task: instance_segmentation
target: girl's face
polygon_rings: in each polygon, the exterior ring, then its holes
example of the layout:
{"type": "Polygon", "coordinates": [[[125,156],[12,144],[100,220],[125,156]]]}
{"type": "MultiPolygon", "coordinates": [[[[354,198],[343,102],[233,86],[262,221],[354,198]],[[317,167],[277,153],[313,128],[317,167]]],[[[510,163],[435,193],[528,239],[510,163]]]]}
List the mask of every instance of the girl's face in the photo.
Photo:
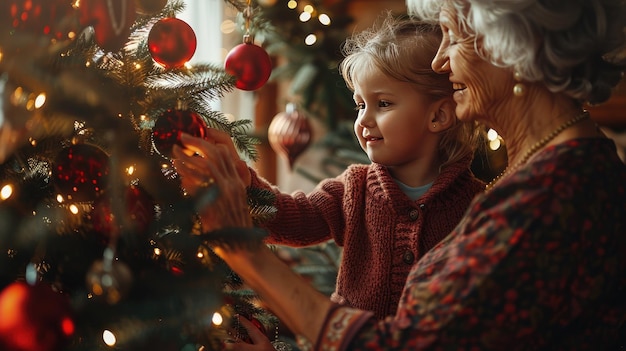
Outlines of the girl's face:
{"type": "Polygon", "coordinates": [[[440,14],[440,24],[443,34],[441,45],[432,63],[433,70],[440,73],[448,73],[454,89],[453,98],[457,104],[456,113],[460,120],[465,121],[486,119],[497,114],[503,104],[511,98],[514,83],[512,74],[509,70],[497,67],[484,60],[476,53],[475,42],[475,37],[460,30],[455,11],[444,5],[440,14]]]}
{"type": "Polygon", "coordinates": [[[367,154],[371,161],[388,166],[401,166],[411,163],[419,162],[422,155],[435,153],[438,140],[436,134],[428,131],[429,117],[429,109],[434,108],[430,98],[424,94],[416,91],[412,84],[399,81],[388,76],[377,69],[373,68],[366,71],[359,72],[358,80],[354,81],[354,99],[358,113],[354,126],[355,133],[362,148],[367,154]]]}

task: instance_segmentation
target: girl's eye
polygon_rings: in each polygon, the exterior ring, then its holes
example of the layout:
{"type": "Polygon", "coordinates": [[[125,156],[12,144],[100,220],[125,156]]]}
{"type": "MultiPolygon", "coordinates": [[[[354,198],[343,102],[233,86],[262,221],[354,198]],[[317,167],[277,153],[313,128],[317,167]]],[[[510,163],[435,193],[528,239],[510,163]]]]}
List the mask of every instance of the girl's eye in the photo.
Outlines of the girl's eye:
{"type": "Polygon", "coordinates": [[[363,103],[357,103],[355,107],[355,110],[361,110],[365,109],[365,104],[363,103]]]}
{"type": "Polygon", "coordinates": [[[380,101],[379,102],[379,107],[388,107],[392,104],[391,103],[387,101],[382,100],[380,101]]]}

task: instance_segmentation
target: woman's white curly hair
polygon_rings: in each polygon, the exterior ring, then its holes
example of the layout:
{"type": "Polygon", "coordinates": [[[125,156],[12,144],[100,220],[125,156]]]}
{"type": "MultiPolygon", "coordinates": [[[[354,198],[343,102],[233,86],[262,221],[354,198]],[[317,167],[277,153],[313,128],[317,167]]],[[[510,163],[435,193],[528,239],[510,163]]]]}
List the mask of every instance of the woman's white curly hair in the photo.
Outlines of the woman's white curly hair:
{"type": "Polygon", "coordinates": [[[429,22],[437,22],[441,6],[452,6],[456,11],[460,27],[470,35],[475,35],[475,46],[479,55],[493,64],[502,67],[509,67],[520,73],[522,79],[530,82],[541,81],[551,92],[561,92],[581,102],[596,104],[609,100],[613,89],[619,82],[626,67],[626,0],[621,0],[407,0],[409,13],[429,22]]]}

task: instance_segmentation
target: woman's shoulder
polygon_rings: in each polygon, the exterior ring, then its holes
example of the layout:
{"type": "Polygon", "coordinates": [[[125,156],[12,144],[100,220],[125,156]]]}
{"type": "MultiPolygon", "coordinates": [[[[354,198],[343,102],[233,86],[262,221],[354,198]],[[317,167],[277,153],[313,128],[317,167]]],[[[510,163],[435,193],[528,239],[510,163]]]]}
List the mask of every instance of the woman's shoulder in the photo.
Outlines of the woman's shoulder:
{"type": "Polygon", "coordinates": [[[542,199],[549,198],[556,200],[566,198],[573,203],[578,202],[582,206],[586,202],[606,195],[607,200],[621,196],[625,196],[626,166],[618,157],[614,143],[610,139],[602,138],[580,138],[566,141],[549,147],[541,151],[515,172],[504,178],[489,191],[489,197],[495,200],[501,198],[516,201],[530,201],[534,199],[540,203],[545,203],[542,199]]]}
{"type": "Polygon", "coordinates": [[[543,152],[530,164],[531,168],[539,171],[549,169],[559,170],[552,176],[556,177],[560,175],[566,177],[571,176],[575,177],[586,176],[590,178],[596,178],[602,174],[618,176],[623,175],[626,170],[626,166],[621,160],[618,155],[616,145],[611,139],[605,138],[580,138],[576,139],[572,139],[548,148],[543,152]]]}

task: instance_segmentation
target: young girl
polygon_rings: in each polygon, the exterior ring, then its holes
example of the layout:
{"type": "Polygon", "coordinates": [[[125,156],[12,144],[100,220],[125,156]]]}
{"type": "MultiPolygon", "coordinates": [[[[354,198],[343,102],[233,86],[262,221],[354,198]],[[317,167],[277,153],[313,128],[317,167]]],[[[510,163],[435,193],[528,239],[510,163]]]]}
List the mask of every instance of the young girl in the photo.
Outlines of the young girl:
{"type": "MultiPolygon", "coordinates": [[[[436,73],[429,67],[441,40],[439,26],[420,23],[405,17],[395,18],[389,14],[380,24],[347,40],[344,47],[345,59],[341,62],[340,70],[354,96],[357,112],[354,129],[360,144],[372,162],[368,165],[352,165],[336,178],[324,180],[311,193],[295,192],[287,195],[260,177],[250,168],[244,176],[250,187],[269,189],[276,194],[277,216],[262,225],[270,232],[267,243],[294,246],[307,246],[332,239],[344,249],[335,290],[331,297],[333,301],[373,312],[379,318],[394,314],[407,276],[413,264],[455,227],[475,194],[484,189],[485,184],[476,178],[469,168],[475,148],[478,132],[474,124],[458,122],[454,113],[455,105],[452,100],[452,86],[447,76],[436,73]]],[[[241,171],[243,166],[227,134],[210,129],[207,138],[228,146],[241,171]]],[[[200,171],[185,172],[185,165],[177,165],[183,181],[192,185],[200,171]]]]}
{"type": "Polygon", "coordinates": [[[358,34],[346,41],[340,70],[349,88],[353,91],[357,112],[354,129],[359,142],[371,161],[371,165],[353,165],[336,178],[323,181],[309,194],[298,192],[285,195],[252,172],[251,187],[271,189],[277,196],[277,217],[264,226],[270,231],[268,243],[296,246],[312,245],[331,239],[344,248],[335,291],[331,297],[334,301],[374,312],[380,318],[394,314],[407,276],[412,265],[455,227],[475,194],[484,189],[484,184],[475,177],[469,169],[477,136],[475,125],[458,122],[454,113],[455,106],[452,100],[452,86],[447,77],[433,72],[430,66],[441,39],[439,27],[388,15],[381,24],[358,34]]]}

